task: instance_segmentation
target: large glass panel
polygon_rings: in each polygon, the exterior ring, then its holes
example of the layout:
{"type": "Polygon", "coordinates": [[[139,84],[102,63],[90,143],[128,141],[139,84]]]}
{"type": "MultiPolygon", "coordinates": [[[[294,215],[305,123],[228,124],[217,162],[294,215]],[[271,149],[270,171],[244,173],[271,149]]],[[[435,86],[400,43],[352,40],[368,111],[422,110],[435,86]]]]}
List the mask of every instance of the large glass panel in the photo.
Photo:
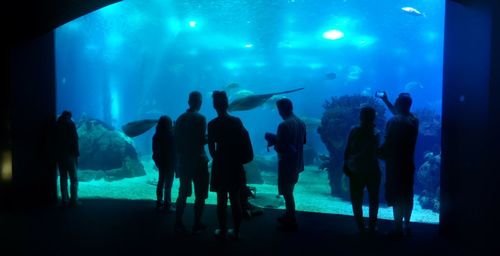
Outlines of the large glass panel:
{"type": "MultiPolygon", "coordinates": [[[[64,110],[71,110],[80,136],[79,183],[80,197],[88,198],[156,199],[157,169],[152,158],[152,139],[154,127],[133,138],[124,135],[122,127],[131,121],[154,120],[165,114],[174,120],[187,109],[188,94],[195,89],[203,94],[201,113],[209,120],[217,116],[212,106],[211,92],[225,89],[231,102],[248,96],[301,89],[290,93],[271,95],[248,109],[230,112],[241,119],[251,135],[256,160],[245,166],[249,186],[256,189],[256,197],[250,202],[263,207],[284,208],[283,198],[277,197],[277,156],[273,148],[268,148],[263,136],[267,132],[275,132],[281,120],[275,104],[281,97],[293,100],[295,114],[304,120],[307,126],[307,142],[304,155],[306,168],[300,175],[295,191],[297,210],[352,215],[348,179],[342,174],[343,154],[350,127],[359,123],[359,108],[367,102],[378,111],[377,127],[383,134],[387,120],[392,116],[380,98],[375,97],[376,91],[386,91],[392,103],[401,92],[409,92],[413,99],[412,112],[420,119],[420,129],[415,156],[415,208],[412,219],[417,222],[438,223],[442,81],[444,13],[444,1],[428,0],[417,1],[397,0],[178,0],[127,0],[86,15],[62,26],[56,30],[57,86],[58,115],[64,110]]],[[[384,200],[384,179],[382,179],[380,218],[392,219],[392,209],[387,207],[384,200]]],[[[172,194],[175,201],[179,179],[175,179],[172,194]]],[[[215,204],[215,193],[210,193],[208,203],[215,204]]],[[[154,122],[142,121],[145,128],[154,122]]]]}

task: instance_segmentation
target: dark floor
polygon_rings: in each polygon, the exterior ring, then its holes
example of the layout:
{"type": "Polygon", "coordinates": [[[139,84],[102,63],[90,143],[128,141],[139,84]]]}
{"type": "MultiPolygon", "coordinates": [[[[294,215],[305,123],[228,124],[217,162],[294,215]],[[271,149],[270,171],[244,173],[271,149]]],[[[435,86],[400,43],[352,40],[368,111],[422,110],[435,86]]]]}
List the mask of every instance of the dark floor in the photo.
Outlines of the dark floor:
{"type": "MultiPolygon", "coordinates": [[[[213,232],[217,225],[214,206],[208,206],[205,212],[204,221],[210,228],[202,234],[180,237],[174,235],[173,228],[174,214],[155,211],[153,201],[99,200],[82,200],[82,205],[76,209],[68,209],[56,208],[0,213],[0,255],[149,255],[153,254],[176,255],[213,255],[217,253],[231,255],[425,255],[469,255],[459,243],[450,242],[438,236],[438,225],[413,224],[413,236],[402,240],[393,240],[384,235],[373,238],[363,238],[356,235],[352,217],[326,214],[308,213],[298,213],[299,231],[295,233],[283,233],[275,229],[275,220],[282,212],[278,210],[265,210],[264,214],[245,221],[242,226],[242,240],[221,242],[214,239],[213,232]]],[[[393,222],[381,220],[379,227],[381,232],[389,230],[393,222]]],[[[192,221],[192,208],[189,204],[184,221],[190,226],[192,221]]]]}

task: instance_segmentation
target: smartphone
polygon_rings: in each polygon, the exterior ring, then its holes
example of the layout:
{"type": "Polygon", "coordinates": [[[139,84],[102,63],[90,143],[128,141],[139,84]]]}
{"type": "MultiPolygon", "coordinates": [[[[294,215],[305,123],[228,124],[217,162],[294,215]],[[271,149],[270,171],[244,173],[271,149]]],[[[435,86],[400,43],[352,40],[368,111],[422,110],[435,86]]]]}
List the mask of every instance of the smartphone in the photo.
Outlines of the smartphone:
{"type": "Polygon", "coordinates": [[[376,97],[377,97],[381,98],[385,96],[385,93],[382,91],[377,91],[376,93],[376,97]]]}

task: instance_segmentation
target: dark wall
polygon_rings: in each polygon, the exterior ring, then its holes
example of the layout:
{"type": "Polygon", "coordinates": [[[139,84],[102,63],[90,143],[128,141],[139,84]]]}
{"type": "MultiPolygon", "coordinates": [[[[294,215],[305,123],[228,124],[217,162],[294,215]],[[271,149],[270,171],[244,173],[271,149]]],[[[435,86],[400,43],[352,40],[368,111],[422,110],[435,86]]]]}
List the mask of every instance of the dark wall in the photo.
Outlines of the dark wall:
{"type": "Polygon", "coordinates": [[[55,120],[56,111],[55,86],[55,72],[54,39],[53,30],[64,23],[115,2],[120,0],[46,0],[44,1],[9,1],[4,3],[4,7],[8,6],[8,11],[0,15],[0,34],[2,38],[0,45],[1,68],[0,79],[0,122],[0,152],[4,150],[12,150],[12,160],[13,174],[12,181],[0,182],[0,208],[8,206],[11,202],[21,206],[50,205],[56,201],[56,168],[53,160],[50,139],[51,127],[55,120]]]}
{"type": "Polygon", "coordinates": [[[13,181],[19,201],[28,201],[32,204],[46,205],[56,201],[55,165],[50,143],[50,135],[51,127],[55,121],[55,71],[54,34],[51,32],[18,45],[11,51],[11,93],[12,119],[13,181]]]}
{"type": "Polygon", "coordinates": [[[493,196],[500,191],[494,181],[499,164],[492,160],[497,159],[500,155],[493,155],[491,150],[498,145],[498,129],[493,125],[498,119],[498,80],[499,61],[493,57],[500,49],[498,42],[498,18],[493,18],[499,15],[496,1],[464,5],[448,0],[446,14],[443,101],[443,118],[441,196],[441,230],[443,234],[463,238],[473,235],[479,241],[486,241],[489,235],[493,234],[496,217],[494,211],[499,201],[493,196]]]}
{"type": "Polygon", "coordinates": [[[487,178],[489,182],[488,187],[488,195],[490,196],[492,203],[489,208],[491,214],[488,220],[494,223],[494,227],[490,230],[497,238],[500,227],[500,200],[497,195],[500,195],[500,5],[499,1],[495,1],[494,10],[492,30],[493,31],[491,44],[493,46],[491,53],[491,73],[489,93],[489,115],[490,117],[488,127],[489,127],[488,146],[488,164],[489,174],[487,178]]]}

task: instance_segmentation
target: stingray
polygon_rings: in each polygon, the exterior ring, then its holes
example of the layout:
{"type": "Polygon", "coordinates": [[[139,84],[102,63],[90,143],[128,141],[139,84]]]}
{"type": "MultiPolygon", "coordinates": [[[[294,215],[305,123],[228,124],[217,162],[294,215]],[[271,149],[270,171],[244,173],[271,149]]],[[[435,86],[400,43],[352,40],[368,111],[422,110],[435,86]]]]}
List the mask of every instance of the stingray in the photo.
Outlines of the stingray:
{"type": "Polygon", "coordinates": [[[264,104],[267,100],[276,95],[284,94],[298,91],[303,89],[305,88],[299,88],[297,89],[291,90],[274,93],[250,95],[236,99],[229,104],[228,111],[241,111],[250,110],[255,108],[264,104]]]}
{"type": "Polygon", "coordinates": [[[251,198],[250,197],[249,202],[258,207],[262,208],[266,208],[277,209],[281,208],[285,205],[284,200],[283,198],[273,193],[257,193],[255,197],[256,198],[251,198]]]}
{"type": "Polygon", "coordinates": [[[146,132],[156,125],[158,121],[157,119],[143,119],[145,120],[141,120],[130,122],[122,126],[122,129],[125,134],[130,137],[135,137],[140,135],[146,132]]]}

